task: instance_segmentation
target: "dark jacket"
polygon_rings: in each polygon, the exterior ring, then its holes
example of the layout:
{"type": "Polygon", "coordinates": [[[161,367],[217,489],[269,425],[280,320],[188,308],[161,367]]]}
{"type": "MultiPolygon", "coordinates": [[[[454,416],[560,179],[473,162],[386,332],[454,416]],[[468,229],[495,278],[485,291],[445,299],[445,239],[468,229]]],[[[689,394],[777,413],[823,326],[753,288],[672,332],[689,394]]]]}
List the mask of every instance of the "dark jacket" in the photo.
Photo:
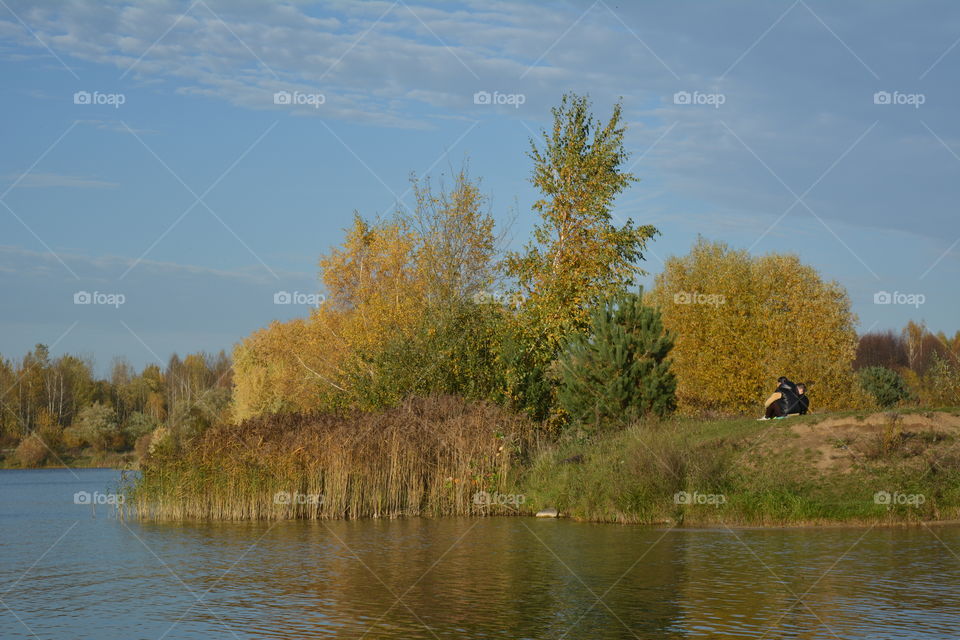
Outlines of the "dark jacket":
{"type": "Polygon", "coordinates": [[[800,401],[800,397],[797,391],[795,384],[788,379],[784,378],[782,382],[778,385],[777,391],[781,393],[780,403],[785,416],[799,411],[800,401]]]}
{"type": "Polygon", "coordinates": [[[809,398],[805,393],[798,396],[798,412],[802,415],[806,415],[809,410],[809,398]]]}

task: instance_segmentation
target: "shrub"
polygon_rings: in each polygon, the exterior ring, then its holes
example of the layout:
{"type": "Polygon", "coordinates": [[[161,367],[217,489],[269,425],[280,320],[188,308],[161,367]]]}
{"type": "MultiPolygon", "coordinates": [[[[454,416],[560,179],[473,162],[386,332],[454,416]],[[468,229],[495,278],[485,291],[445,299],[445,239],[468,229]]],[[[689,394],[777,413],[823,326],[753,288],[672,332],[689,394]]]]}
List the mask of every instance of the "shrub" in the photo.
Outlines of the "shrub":
{"type": "Polygon", "coordinates": [[[142,437],[152,432],[158,425],[156,419],[149,415],[139,412],[133,412],[127,419],[126,423],[122,429],[129,442],[135,442],[142,437]]]}
{"type": "Polygon", "coordinates": [[[874,398],[880,407],[890,407],[910,396],[902,376],[897,372],[881,366],[863,368],[859,373],[861,387],[874,398]]]}
{"type": "Polygon", "coordinates": [[[838,283],[824,281],[815,269],[800,262],[798,256],[779,254],[756,256],[701,239],[687,256],[667,259],[664,271],[656,277],[650,300],[661,310],[664,325],[677,337],[672,355],[680,411],[693,414],[711,410],[723,413],[741,413],[754,410],[780,374],[807,382],[815,391],[818,408],[848,408],[859,399],[852,365],[857,347],[855,320],[847,293],[838,283]]]}
{"type": "Polygon", "coordinates": [[[352,362],[345,377],[352,404],[365,409],[382,410],[396,405],[409,395],[446,394],[472,399],[491,399],[499,385],[500,376],[497,366],[497,349],[503,329],[505,312],[498,303],[476,303],[468,299],[454,299],[432,308],[407,331],[398,332],[396,336],[352,362]]]}
{"type": "Polygon", "coordinates": [[[663,416],[673,411],[676,405],[675,393],[676,381],[666,358],[673,346],[673,338],[664,330],[659,311],[642,303],[641,294],[626,294],[609,299],[596,307],[591,316],[589,336],[574,335],[560,361],[561,383],[558,394],[561,405],[571,416],[585,426],[591,425],[595,431],[602,424],[622,423],[647,414],[663,416]]]}
{"type": "Polygon", "coordinates": [[[116,447],[122,443],[122,437],[113,408],[99,402],[95,402],[81,410],[76,423],[77,433],[83,441],[98,451],[105,451],[116,447]]]}
{"type": "Polygon", "coordinates": [[[62,433],[62,444],[66,449],[76,451],[88,445],[79,426],[75,424],[64,429],[62,433]]]}
{"type": "Polygon", "coordinates": [[[957,377],[957,367],[951,361],[935,353],[931,356],[929,365],[923,376],[918,379],[917,390],[921,403],[926,406],[955,406],[960,403],[960,382],[957,377]]]}
{"type": "Polygon", "coordinates": [[[22,467],[28,468],[41,466],[48,456],[50,452],[38,434],[34,433],[23,438],[16,449],[16,457],[22,467]]]}
{"type": "Polygon", "coordinates": [[[153,432],[142,435],[136,439],[134,446],[134,451],[138,460],[143,460],[149,453],[149,451],[153,437],[153,432]]]}

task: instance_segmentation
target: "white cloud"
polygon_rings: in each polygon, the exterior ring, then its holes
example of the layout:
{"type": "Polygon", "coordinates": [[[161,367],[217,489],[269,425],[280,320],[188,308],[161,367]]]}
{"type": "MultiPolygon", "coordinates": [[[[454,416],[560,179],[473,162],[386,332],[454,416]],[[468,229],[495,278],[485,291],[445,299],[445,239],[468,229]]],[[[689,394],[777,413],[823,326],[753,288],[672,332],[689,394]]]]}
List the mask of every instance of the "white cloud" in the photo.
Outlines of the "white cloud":
{"type": "MultiPolygon", "coordinates": [[[[953,211],[960,165],[920,123],[921,118],[946,141],[960,137],[953,114],[960,93],[946,82],[960,60],[956,51],[944,58],[927,78],[931,96],[922,110],[880,109],[870,101],[874,90],[917,85],[919,76],[955,41],[956,10],[948,4],[932,3],[921,17],[906,4],[893,3],[880,9],[869,3],[875,21],[868,24],[856,18],[867,4],[831,5],[810,2],[793,8],[777,22],[787,6],[679,5],[675,3],[570,3],[532,10],[528,3],[470,1],[462,4],[351,2],[320,5],[206,1],[195,3],[169,2],[129,5],[88,1],[39,7],[20,0],[10,5],[60,56],[112,66],[119,80],[223,101],[238,107],[386,127],[425,128],[440,118],[476,116],[472,95],[479,90],[524,93],[524,109],[487,110],[482,115],[542,120],[563,91],[590,92],[601,109],[622,94],[631,117],[648,125],[631,129],[630,142],[642,150],[670,125],[677,124],[641,165],[648,172],[659,172],[671,192],[711,200],[725,209],[782,210],[793,201],[777,176],[798,194],[810,186],[872,121],[881,123],[807,198],[821,216],[941,236],[960,233],[953,211]],[[679,90],[723,92],[726,100],[721,110],[674,105],[671,96],[679,90]],[[279,90],[323,93],[326,99],[321,108],[277,106],[271,97],[279,90]],[[910,40],[893,51],[875,28],[879,23],[910,40]],[[926,209],[921,217],[906,219],[903,210],[911,202],[926,209]],[[778,175],[772,176],[731,132],[730,128],[778,175]],[[867,65],[884,79],[878,84],[867,65]]],[[[0,38],[17,40],[22,49],[44,53],[40,44],[18,24],[0,20],[0,38]]]]}

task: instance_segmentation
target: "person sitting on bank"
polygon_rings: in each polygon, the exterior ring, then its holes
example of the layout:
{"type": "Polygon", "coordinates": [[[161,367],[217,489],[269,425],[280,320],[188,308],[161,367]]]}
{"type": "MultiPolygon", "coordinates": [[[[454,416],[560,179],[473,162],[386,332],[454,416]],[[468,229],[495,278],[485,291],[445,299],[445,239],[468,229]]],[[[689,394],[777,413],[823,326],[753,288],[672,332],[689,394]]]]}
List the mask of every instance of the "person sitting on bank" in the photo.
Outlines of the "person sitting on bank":
{"type": "Polygon", "coordinates": [[[798,398],[797,412],[801,415],[806,415],[809,411],[809,397],[806,393],[806,386],[803,382],[796,385],[798,398]]]}
{"type": "Polygon", "coordinates": [[[776,390],[765,402],[765,419],[782,418],[790,414],[798,412],[799,396],[796,385],[783,375],[778,380],[778,386],[776,390]]]}

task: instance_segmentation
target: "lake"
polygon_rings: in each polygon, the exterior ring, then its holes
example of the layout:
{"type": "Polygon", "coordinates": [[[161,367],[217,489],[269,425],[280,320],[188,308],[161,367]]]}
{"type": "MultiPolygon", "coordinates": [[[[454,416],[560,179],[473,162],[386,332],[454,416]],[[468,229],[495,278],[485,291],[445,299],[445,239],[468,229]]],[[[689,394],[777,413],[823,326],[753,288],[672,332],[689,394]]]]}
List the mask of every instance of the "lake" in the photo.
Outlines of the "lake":
{"type": "Polygon", "coordinates": [[[960,625],[960,527],[888,528],[681,530],[511,517],[259,523],[171,524],[124,522],[114,518],[110,504],[120,473],[108,470],[0,470],[0,636],[4,639],[63,639],[284,638],[938,638],[956,637],[960,625]]]}

